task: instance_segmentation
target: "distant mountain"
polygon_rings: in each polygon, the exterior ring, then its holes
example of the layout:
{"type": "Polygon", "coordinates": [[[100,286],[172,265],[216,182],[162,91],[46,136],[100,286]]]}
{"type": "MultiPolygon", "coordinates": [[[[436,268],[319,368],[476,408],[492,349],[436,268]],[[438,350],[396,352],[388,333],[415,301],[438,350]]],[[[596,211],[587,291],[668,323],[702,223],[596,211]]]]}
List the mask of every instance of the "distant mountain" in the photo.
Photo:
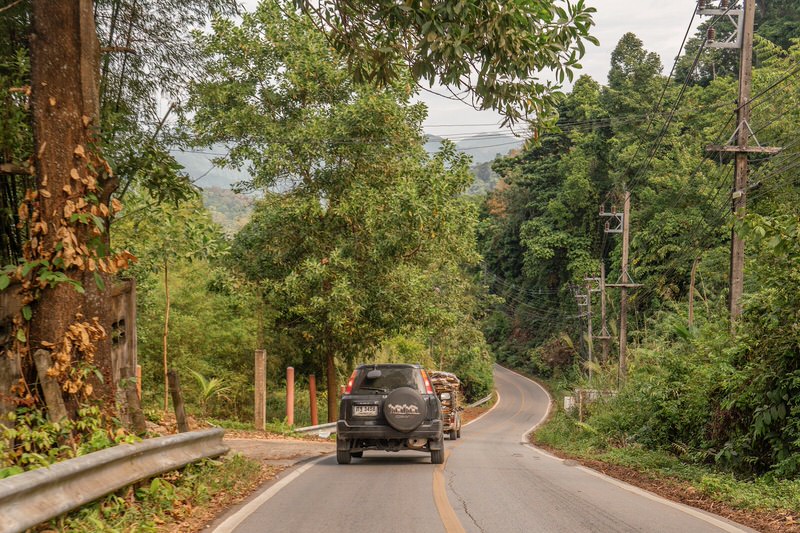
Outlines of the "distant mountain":
{"type": "Polygon", "coordinates": [[[183,166],[186,172],[197,186],[203,189],[215,187],[226,189],[231,189],[234,184],[241,181],[249,180],[250,176],[247,172],[243,172],[232,169],[216,167],[212,162],[214,158],[226,155],[228,149],[222,145],[215,145],[208,149],[201,149],[189,151],[175,150],[170,151],[177,162],[183,166]]]}
{"type": "Polygon", "coordinates": [[[204,189],[202,194],[205,207],[210,211],[214,221],[222,226],[226,233],[232,235],[239,231],[248,221],[252,213],[253,208],[254,198],[248,195],[236,193],[228,188],[216,187],[208,187],[204,189]]]}
{"type": "MultiPolygon", "coordinates": [[[[473,157],[473,172],[476,176],[476,183],[469,189],[469,194],[480,194],[493,189],[498,177],[491,171],[490,164],[496,157],[505,155],[520,148],[524,141],[507,134],[498,133],[478,134],[461,139],[456,142],[456,149],[473,157]]],[[[171,152],[178,163],[182,165],[195,184],[204,190],[214,188],[229,190],[238,182],[251,180],[248,172],[214,166],[213,159],[227,154],[227,148],[223,145],[215,145],[210,148],[189,151],[175,150],[171,152]]],[[[424,147],[427,152],[433,154],[440,149],[444,138],[436,135],[427,134],[424,147]]],[[[290,185],[280,184],[275,187],[276,191],[286,190],[290,185]]]]}

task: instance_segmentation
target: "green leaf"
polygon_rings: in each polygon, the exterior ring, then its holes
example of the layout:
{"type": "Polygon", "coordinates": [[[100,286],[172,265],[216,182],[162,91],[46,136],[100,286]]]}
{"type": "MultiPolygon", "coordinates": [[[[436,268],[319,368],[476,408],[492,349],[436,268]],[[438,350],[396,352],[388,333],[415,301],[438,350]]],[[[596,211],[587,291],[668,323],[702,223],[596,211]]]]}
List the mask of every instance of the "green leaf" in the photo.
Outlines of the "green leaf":
{"type": "Polygon", "coordinates": [[[26,343],[27,339],[25,332],[22,328],[19,328],[16,333],[16,337],[19,342],[26,343]]]}
{"type": "Polygon", "coordinates": [[[102,278],[97,271],[93,271],[94,280],[96,285],[100,291],[105,291],[105,284],[102,278]]]}
{"type": "Polygon", "coordinates": [[[24,318],[26,321],[30,321],[32,317],[32,312],[31,307],[27,305],[22,308],[22,314],[24,318]]]}
{"type": "Polygon", "coordinates": [[[10,280],[9,276],[4,274],[0,274],[0,291],[5,290],[10,284],[10,280]]]}

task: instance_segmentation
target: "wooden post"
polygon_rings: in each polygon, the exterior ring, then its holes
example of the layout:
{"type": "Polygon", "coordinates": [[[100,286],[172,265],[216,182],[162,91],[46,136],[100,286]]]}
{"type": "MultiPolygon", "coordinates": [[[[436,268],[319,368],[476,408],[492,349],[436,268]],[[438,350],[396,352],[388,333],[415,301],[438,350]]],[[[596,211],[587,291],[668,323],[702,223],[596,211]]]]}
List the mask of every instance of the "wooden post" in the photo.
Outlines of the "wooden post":
{"type": "Polygon", "coordinates": [[[287,367],[286,376],[286,414],[287,424],[290,426],[294,426],[294,367],[287,367]]]}
{"type": "Polygon", "coordinates": [[[310,410],[311,418],[311,425],[314,426],[319,424],[318,417],[317,399],[317,395],[315,375],[311,374],[309,377],[310,410]]]}
{"type": "Polygon", "coordinates": [[[137,364],[135,369],[136,381],[136,388],[138,397],[141,402],[142,395],[142,366],[137,364]]]}
{"type": "Polygon", "coordinates": [[[254,363],[255,377],[254,384],[255,388],[254,409],[254,426],[257,431],[264,431],[266,420],[266,351],[262,349],[255,350],[255,358],[254,363]]]}
{"type": "Polygon", "coordinates": [[[178,430],[181,433],[189,431],[183,400],[180,387],[179,376],[175,370],[169,370],[168,373],[169,391],[171,395],[175,412],[178,430]]]}

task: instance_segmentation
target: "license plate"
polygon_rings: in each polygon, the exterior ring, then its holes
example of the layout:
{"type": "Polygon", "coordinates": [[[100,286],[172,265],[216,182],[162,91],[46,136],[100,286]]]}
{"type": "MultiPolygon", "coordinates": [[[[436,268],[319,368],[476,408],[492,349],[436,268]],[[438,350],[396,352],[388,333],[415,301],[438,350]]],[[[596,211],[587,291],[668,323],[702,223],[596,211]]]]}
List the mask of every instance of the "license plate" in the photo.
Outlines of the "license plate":
{"type": "Polygon", "coordinates": [[[353,405],[353,416],[376,416],[378,411],[378,405],[353,405]]]}

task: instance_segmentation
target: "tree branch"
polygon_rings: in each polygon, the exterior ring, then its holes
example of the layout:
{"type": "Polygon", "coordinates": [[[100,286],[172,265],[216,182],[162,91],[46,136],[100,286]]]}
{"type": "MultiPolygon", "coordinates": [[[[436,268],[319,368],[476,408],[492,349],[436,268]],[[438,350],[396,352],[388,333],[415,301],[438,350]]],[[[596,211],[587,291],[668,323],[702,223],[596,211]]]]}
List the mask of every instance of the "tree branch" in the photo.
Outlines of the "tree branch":
{"type": "Polygon", "coordinates": [[[21,3],[22,0],[17,0],[4,7],[0,8],[0,13],[11,9],[17,5],[21,3]]]}
{"type": "Polygon", "coordinates": [[[124,46],[108,46],[106,47],[101,47],[100,50],[101,53],[112,53],[121,52],[136,55],[138,54],[136,50],[130,47],[124,46]]]}
{"type": "Polygon", "coordinates": [[[8,163],[0,163],[0,175],[33,175],[30,169],[25,167],[8,163]]]}

